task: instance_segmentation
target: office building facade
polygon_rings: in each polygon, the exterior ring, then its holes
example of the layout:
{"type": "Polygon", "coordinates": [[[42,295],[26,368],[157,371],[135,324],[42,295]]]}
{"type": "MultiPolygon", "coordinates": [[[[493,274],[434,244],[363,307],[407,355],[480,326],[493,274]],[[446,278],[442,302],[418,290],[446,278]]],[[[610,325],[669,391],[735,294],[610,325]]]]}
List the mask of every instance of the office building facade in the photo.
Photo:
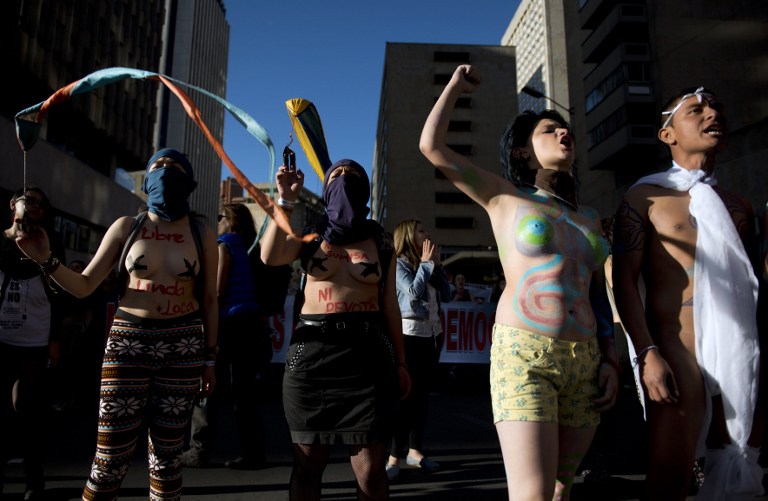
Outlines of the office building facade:
{"type": "MultiPolygon", "coordinates": [[[[222,0],[166,0],[165,44],[160,63],[161,72],[225,98],[226,92],[229,37],[229,25],[225,17],[225,7],[222,0]]],[[[222,162],[202,132],[188,117],[181,104],[167,89],[163,88],[158,95],[159,118],[156,129],[154,144],[159,147],[172,147],[186,154],[194,167],[198,187],[189,199],[192,209],[206,216],[209,221],[215,221],[218,209],[222,162]]],[[[223,138],[225,111],[216,101],[192,89],[189,93],[197,105],[206,124],[213,135],[221,142],[223,138]]]]}
{"type": "Polygon", "coordinates": [[[517,78],[518,106],[520,110],[532,110],[538,112],[548,108],[555,109],[568,119],[569,102],[568,81],[561,76],[568,73],[564,31],[565,27],[564,10],[564,2],[552,0],[521,0],[519,5],[507,29],[501,39],[501,46],[515,46],[517,61],[517,78]],[[546,98],[533,96],[525,92],[523,88],[529,88],[542,94],[546,98]]]}
{"type": "MultiPolygon", "coordinates": [[[[574,2],[543,0],[523,0],[502,39],[503,44],[512,44],[517,48],[518,68],[518,86],[528,85],[565,106],[559,108],[541,97],[538,102],[557,109],[572,108],[571,123],[576,140],[581,202],[597,209],[603,217],[613,214],[625,190],[640,176],[666,168],[670,161],[668,153],[657,139],[660,109],[671,95],[683,88],[702,85],[716,92],[726,105],[731,134],[728,148],[718,156],[718,175],[720,186],[745,194],[756,207],[763,207],[768,196],[766,183],[768,155],[763,138],[767,127],[768,99],[762,91],[768,82],[765,48],[768,44],[768,3],[745,0],[730,2],[667,0],[581,0],[574,2]]],[[[520,109],[533,98],[520,93],[520,109]]]]}
{"type": "MultiPolygon", "coordinates": [[[[63,234],[68,258],[88,260],[100,242],[107,227],[119,216],[135,214],[143,202],[140,194],[127,187],[125,172],[144,172],[146,161],[156,148],[156,124],[160,123],[162,110],[158,106],[158,82],[130,79],[107,85],[92,92],[75,96],[66,102],[53,107],[42,124],[39,141],[25,156],[16,142],[13,118],[17,112],[45,100],[56,90],[97,70],[110,67],[127,67],[162,73],[161,63],[167,46],[168,0],[120,0],[112,2],[85,0],[75,3],[50,0],[8,0],[0,3],[0,36],[4,49],[0,59],[9,76],[6,80],[8,90],[0,96],[0,148],[5,164],[0,171],[0,195],[5,199],[24,183],[38,185],[47,192],[57,213],[57,229],[63,234]]],[[[218,178],[210,185],[201,183],[198,190],[210,190],[218,202],[218,178]]],[[[225,14],[218,0],[204,0],[209,4],[215,4],[221,17],[225,14]]],[[[178,120],[171,120],[168,130],[177,126],[178,120]]],[[[185,10],[192,2],[178,2],[185,10]]],[[[205,38],[204,32],[193,37],[205,38]]],[[[203,56],[193,52],[193,58],[203,56]]]]}
{"type": "Polygon", "coordinates": [[[515,65],[515,51],[514,47],[441,44],[388,43],[386,48],[372,176],[372,216],[391,232],[401,220],[412,218],[421,220],[433,238],[441,247],[444,259],[465,273],[470,281],[482,281],[484,274],[500,273],[495,243],[486,212],[457,189],[420,153],[418,144],[424,121],[458,65],[473,64],[483,79],[477,92],[459,98],[449,128],[447,141],[453,149],[467,156],[480,167],[500,173],[498,143],[507,123],[517,112],[515,65]]]}
{"type": "Polygon", "coordinates": [[[579,71],[568,74],[572,95],[582,97],[574,103],[583,118],[579,129],[580,158],[585,158],[591,170],[607,174],[600,186],[593,185],[587,198],[611,202],[600,210],[604,213],[618,202],[617,196],[641,175],[668,167],[670,160],[667,151],[657,139],[661,107],[674,94],[684,88],[704,86],[714,91],[724,103],[731,131],[730,144],[718,157],[719,185],[749,196],[753,204],[764,205],[767,197],[768,154],[764,134],[768,117],[768,98],[764,91],[768,82],[766,51],[768,44],[768,3],[737,0],[731,2],[667,0],[610,1],[602,0],[582,0],[569,6],[573,9],[569,18],[578,24],[569,28],[568,44],[579,71]]]}
{"type": "MultiPolygon", "coordinates": [[[[317,224],[326,212],[321,198],[303,186],[298,196],[294,210],[288,214],[292,226],[296,231],[300,231],[305,227],[317,224]]],[[[258,231],[262,232],[266,227],[267,215],[263,208],[230,176],[221,181],[221,192],[220,204],[245,203],[250,211],[258,231]]],[[[278,193],[274,183],[254,183],[254,187],[262,192],[267,198],[277,199],[278,193]]]]}

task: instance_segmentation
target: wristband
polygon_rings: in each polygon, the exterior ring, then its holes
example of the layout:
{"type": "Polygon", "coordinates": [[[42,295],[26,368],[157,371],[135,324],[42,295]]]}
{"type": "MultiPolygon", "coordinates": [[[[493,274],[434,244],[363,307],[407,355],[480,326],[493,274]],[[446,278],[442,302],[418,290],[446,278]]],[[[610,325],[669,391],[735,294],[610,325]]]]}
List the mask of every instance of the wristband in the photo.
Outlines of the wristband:
{"type": "Polygon", "coordinates": [[[44,261],[38,264],[42,273],[45,275],[49,275],[57,270],[61,263],[59,259],[51,253],[51,255],[44,261]]]}
{"type": "Polygon", "coordinates": [[[638,365],[641,357],[651,350],[659,350],[658,346],[654,344],[651,344],[639,352],[637,354],[634,358],[633,361],[633,365],[636,366],[638,365]]]}
{"type": "Polygon", "coordinates": [[[292,210],[295,206],[295,202],[286,200],[282,198],[278,198],[277,203],[277,205],[284,209],[288,210],[292,210]]]}
{"type": "Polygon", "coordinates": [[[214,360],[206,360],[202,363],[207,367],[214,367],[216,363],[216,361],[214,360]]]}

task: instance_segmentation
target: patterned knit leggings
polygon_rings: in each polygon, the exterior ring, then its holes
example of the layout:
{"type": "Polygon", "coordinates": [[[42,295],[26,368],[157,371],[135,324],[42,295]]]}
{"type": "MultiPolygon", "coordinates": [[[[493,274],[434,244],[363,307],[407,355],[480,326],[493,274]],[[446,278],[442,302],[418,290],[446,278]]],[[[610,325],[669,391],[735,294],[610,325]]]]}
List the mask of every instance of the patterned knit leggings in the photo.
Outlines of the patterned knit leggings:
{"type": "Polygon", "coordinates": [[[117,500],[119,488],[132,459],[143,420],[146,418],[149,432],[148,451],[150,485],[149,500],[174,500],[180,498],[182,481],[180,459],[186,430],[192,411],[192,404],[198,390],[203,366],[203,327],[198,315],[187,316],[169,320],[142,319],[118,310],[108,338],[102,370],[96,454],[83,494],[83,500],[117,500]]]}

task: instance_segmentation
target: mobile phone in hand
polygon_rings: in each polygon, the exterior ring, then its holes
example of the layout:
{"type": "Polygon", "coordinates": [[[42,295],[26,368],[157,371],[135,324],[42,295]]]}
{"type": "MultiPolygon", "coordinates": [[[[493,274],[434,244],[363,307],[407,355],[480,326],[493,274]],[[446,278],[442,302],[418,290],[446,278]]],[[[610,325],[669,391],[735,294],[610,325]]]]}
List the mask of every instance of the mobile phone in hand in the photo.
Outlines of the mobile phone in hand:
{"type": "Polygon", "coordinates": [[[296,163],[295,154],[293,150],[286,146],[283,151],[283,164],[290,170],[296,170],[296,163]]]}

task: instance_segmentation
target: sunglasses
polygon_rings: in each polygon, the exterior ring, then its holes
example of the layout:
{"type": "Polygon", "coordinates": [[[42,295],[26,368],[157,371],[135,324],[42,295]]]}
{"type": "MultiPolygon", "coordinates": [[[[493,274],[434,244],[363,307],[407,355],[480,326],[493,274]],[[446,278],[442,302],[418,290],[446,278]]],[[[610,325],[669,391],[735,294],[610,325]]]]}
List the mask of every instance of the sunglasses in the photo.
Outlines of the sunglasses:
{"type": "Polygon", "coordinates": [[[219,213],[217,221],[218,219],[219,223],[222,219],[228,217],[225,215],[220,214],[219,213]]]}

